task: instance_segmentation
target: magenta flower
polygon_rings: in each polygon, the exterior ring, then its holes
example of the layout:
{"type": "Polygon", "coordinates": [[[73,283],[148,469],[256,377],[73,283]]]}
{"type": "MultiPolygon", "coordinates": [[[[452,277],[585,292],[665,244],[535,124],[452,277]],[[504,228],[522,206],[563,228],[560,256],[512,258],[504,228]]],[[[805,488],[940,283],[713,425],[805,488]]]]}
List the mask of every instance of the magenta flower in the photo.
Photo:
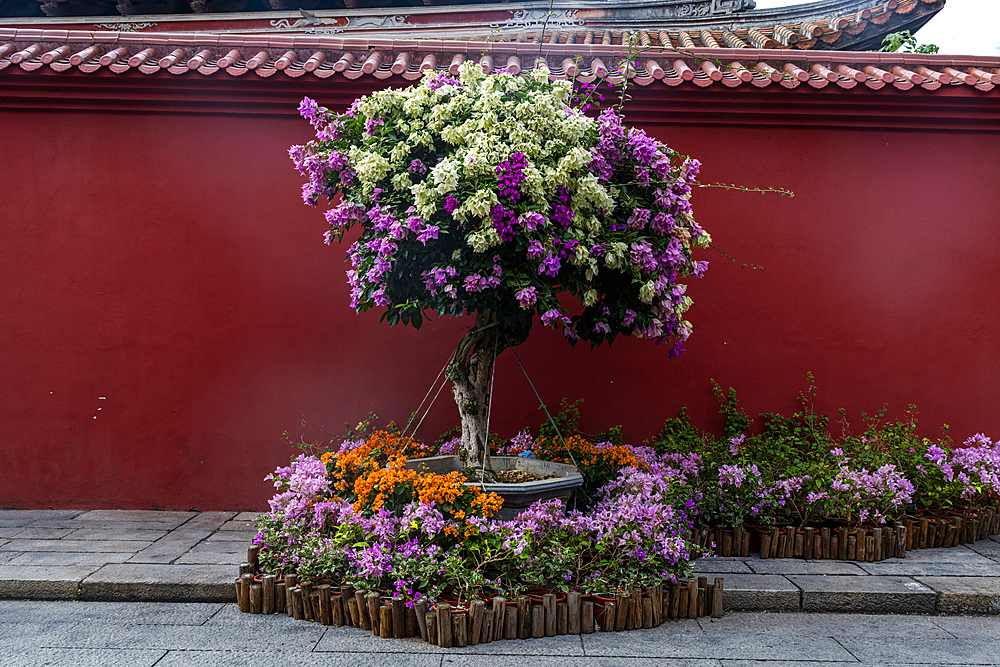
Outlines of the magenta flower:
{"type": "Polygon", "coordinates": [[[557,309],[552,309],[547,311],[541,316],[541,320],[544,325],[549,326],[554,326],[562,317],[560,313],[557,309]]]}
{"type": "Polygon", "coordinates": [[[549,253],[545,259],[539,264],[538,271],[538,275],[548,275],[553,277],[557,276],[561,266],[560,259],[551,253],[549,253]]]}
{"type": "Polygon", "coordinates": [[[537,289],[533,286],[529,286],[515,293],[515,297],[518,301],[522,309],[529,309],[537,302],[537,289]]]}

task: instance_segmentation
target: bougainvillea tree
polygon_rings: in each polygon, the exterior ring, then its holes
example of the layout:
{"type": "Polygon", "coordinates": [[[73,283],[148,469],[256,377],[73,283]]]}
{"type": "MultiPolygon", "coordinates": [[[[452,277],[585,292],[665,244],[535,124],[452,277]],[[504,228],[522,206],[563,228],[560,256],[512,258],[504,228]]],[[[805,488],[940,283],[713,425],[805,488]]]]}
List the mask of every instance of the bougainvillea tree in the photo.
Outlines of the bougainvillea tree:
{"type": "Polygon", "coordinates": [[[536,314],[545,326],[559,327],[571,344],[581,340],[596,346],[624,335],[668,343],[671,356],[681,353],[692,326],[682,316],[691,304],[681,277],[702,275],[708,264],[692,257],[692,248],[708,246],[710,237],[693,219],[689,196],[700,165],[636,129],[627,127],[613,109],[591,118],[572,104],[573,88],[569,81],[550,81],[544,65],[521,77],[503,71],[487,76],[478,64],[466,62],[455,79],[446,73],[428,73],[418,85],[407,89],[378,91],[355,101],[344,113],[336,114],[306,98],[299,110],[316,128],[316,140],[289,150],[297,169],[307,178],[302,199],[314,207],[323,196],[338,204],[326,212],[328,244],[357,224],[363,231],[349,249],[351,304],[358,312],[384,307],[383,321],[420,327],[425,312],[476,318],[454,353],[447,372],[461,416],[462,437],[459,455],[467,464],[481,463],[488,457],[486,416],[490,373],[497,353],[526,340],[536,314]]]}

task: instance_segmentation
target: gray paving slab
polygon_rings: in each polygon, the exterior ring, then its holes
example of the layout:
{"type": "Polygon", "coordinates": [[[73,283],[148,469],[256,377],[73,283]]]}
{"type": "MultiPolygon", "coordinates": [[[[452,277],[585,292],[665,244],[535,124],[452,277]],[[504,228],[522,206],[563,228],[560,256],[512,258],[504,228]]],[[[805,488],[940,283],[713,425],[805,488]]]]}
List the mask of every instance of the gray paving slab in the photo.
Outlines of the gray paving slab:
{"type": "Polygon", "coordinates": [[[241,520],[233,519],[220,526],[219,530],[224,531],[256,531],[255,520],[241,520]]]}
{"type": "Polygon", "coordinates": [[[786,660],[748,660],[724,659],[719,661],[722,667],[858,667],[858,661],[846,662],[798,661],[786,660]]]}
{"type": "Polygon", "coordinates": [[[20,619],[55,626],[89,622],[99,627],[101,622],[110,618],[116,623],[125,623],[135,625],[181,625],[198,626],[203,625],[225,607],[225,603],[175,603],[153,602],[96,602],[90,603],[75,601],[0,601],[0,616],[5,624],[20,619]]]}
{"type": "MultiPolygon", "coordinates": [[[[170,651],[155,667],[274,667],[278,664],[292,664],[304,667],[384,667],[388,662],[385,656],[377,654],[372,655],[348,653],[296,654],[293,662],[286,659],[274,650],[252,653],[242,652],[238,653],[219,651],[170,651]]],[[[391,661],[394,666],[405,667],[440,667],[442,656],[425,654],[399,654],[393,656],[391,661]]]]}
{"type": "Polygon", "coordinates": [[[822,560],[818,561],[808,561],[793,559],[768,559],[764,560],[757,559],[748,562],[750,567],[756,574],[776,574],[780,575],[803,574],[832,575],[851,575],[864,576],[868,574],[856,563],[850,562],[822,560]]]}
{"type": "Polygon", "coordinates": [[[136,529],[108,528],[90,528],[84,527],[76,530],[72,535],[73,540],[94,540],[115,541],[120,540],[153,542],[169,534],[167,529],[136,529]]]}
{"type": "MultiPolygon", "coordinates": [[[[559,658],[576,656],[581,658],[585,655],[580,635],[566,635],[533,639],[529,641],[521,640],[507,640],[460,648],[454,647],[445,651],[445,655],[487,655],[499,653],[510,656],[518,656],[518,661],[524,656],[559,656],[559,658]]],[[[327,635],[336,635],[335,631],[327,635]]]]}
{"type": "MultiPolygon", "coordinates": [[[[331,628],[326,632],[315,646],[314,651],[319,652],[381,653],[410,653],[441,654],[444,650],[416,639],[388,640],[373,636],[372,632],[350,627],[331,628]]],[[[575,655],[583,655],[582,647],[577,636],[575,655]]],[[[499,647],[501,643],[518,644],[517,640],[492,644],[499,647]]],[[[531,643],[521,641],[522,645],[531,643]]]]}
{"type": "Polygon", "coordinates": [[[800,611],[800,590],[786,578],[780,575],[732,574],[724,576],[724,592],[723,599],[724,609],[736,611],[800,611]]]}
{"type": "Polygon", "coordinates": [[[183,527],[185,529],[191,529],[195,528],[202,529],[218,530],[232,519],[236,513],[232,512],[215,511],[207,512],[200,512],[198,516],[186,523],[183,527]]]}
{"type": "Polygon", "coordinates": [[[748,659],[814,660],[821,661],[850,661],[855,658],[835,640],[828,637],[804,636],[799,633],[772,632],[768,633],[733,633],[714,635],[707,641],[705,637],[692,634],[672,634],[663,626],[649,630],[583,635],[582,640],[587,656],[601,656],[722,659],[738,656],[748,659]]]}
{"type": "Polygon", "coordinates": [[[65,552],[112,552],[116,553],[125,552],[137,552],[149,546],[151,542],[147,541],[101,540],[73,540],[69,539],[55,540],[25,540],[13,539],[3,548],[12,551],[42,551],[65,552]]]}
{"type": "Polygon", "coordinates": [[[863,576],[788,575],[788,579],[802,590],[802,611],[822,612],[901,613],[933,613],[937,594],[929,588],[909,578],[884,576],[863,576]]]}
{"type": "Polygon", "coordinates": [[[214,553],[239,554],[245,557],[247,553],[247,548],[251,545],[235,541],[229,541],[211,542],[203,541],[192,547],[187,554],[214,553]]]}
{"type": "Polygon", "coordinates": [[[968,546],[968,548],[985,557],[992,559],[997,559],[1000,555],[1000,542],[989,539],[976,542],[968,546]]]}
{"type": "Polygon", "coordinates": [[[265,512],[254,512],[244,511],[238,513],[234,518],[234,520],[239,521],[255,521],[265,512]]]}
{"type": "MultiPolygon", "coordinates": [[[[604,656],[580,658],[576,657],[557,658],[552,656],[518,655],[515,663],[520,667],[551,667],[555,664],[566,667],[715,667],[720,667],[720,661],[713,659],[693,659],[634,657],[612,657],[604,656]]],[[[469,665],[488,667],[511,667],[512,661],[511,656],[503,654],[474,656],[446,653],[442,657],[441,667],[462,667],[469,665]]]]}
{"type": "Polygon", "coordinates": [[[186,553],[206,536],[206,531],[196,531],[191,533],[176,531],[153,543],[140,550],[129,558],[129,562],[140,564],[168,564],[175,561],[186,553]]]}
{"type": "Polygon", "coordinates": [[[277,615],[266,617],[242,613],[235,601],[225,603],[205,624],[214,627],[220,632],[225,632],[227,627],[250,628],[256,627],[262,623],[269,626],[273,624],[290,623],[304,623],[300,621],[295,621],[283,615],[277,615]],[[266,618],[262,622],[261,618],[266,618]]]}
{"type": "Polygon", "coordinates": [[[882,561],[883,563],[904,562],[926,562],[945,563],[968,562],[983,562],[983,557],[963,544],[955,547],[946,548],[921,549],[908,551],[905,558],[892,558],[882,561]]]}
{"type": "Polygon", "coordinates": [[[58,640],[59,632],[65,625],[58,623],[54,625],[47,620],[39,621],[16,613],[12,615],[5,615],[0,624],[0,664],[4,664],[2,660],[3,653],[21,650],[36,650],[40,648],[53,645],[58,640]]]}
{"type": "Polygon", "coordinates": [[[704,558],[696,561],[695,568],[697,572],[710,573],[752,574],[753,572],[745,562],[739,560],[708,558],[704,558]]]}
{"type": "Polygon", "coordinates": [[[917,581],[938,592],[936,610],[941,613],[954,615],[971,614],[1000,614],[1000,577],[930,577],[916,577],[917,581]]]}
{"type": "Polygon", "coordinates": [[[668,625],[665,629],[672,634],[677,634],[692,633],[701,635],[705,633],[700,625],[698,619],[678,619],[670,620],[668,619],[663,622],[668,625]]]}
{"type": "MultiPolygon", "coordinates": [[[[721,667],[859,667],[860,662],[833,662],[768,660],[764,661],[744,660],[720,660],[721,667]]],[[[864,663],[866,667],[917,667],[914,663],[907,664],[903,663],[864,663]]],[[[919,667],[943,667],[935,663],[919,664],[919,667]]],[[[957,667],[953,664],[948,667],[957,667]]]]}
{"type": "Polygon", "coordinates": [[[211,549],[203,548],[199,545],[183,555],[174,562],[178,564],[208,564],[229,565],[235,568],[247,558],[246,547],[243,543],[236,543],[214,542],[213,544],[232,544],[237,545],[237,549],[211,549]]]}
{"type": "Polygon", "coordinates": [[[198,512],[149,510],[89,510],[76,517],[79,521],[119,521],[142,522],[153,522],[177,527],[196,516],[198,512]]]}
{"type": "Polygon", "coordinates": [[[207,542],[228,541],[245,543],[249,546],[252,542],[253,538],[257,535],[257,531],[253,530],[252,531],[222,530],[221,529],[204,539],[207,542]]]}
{"type": "Polygon", "coordinates": [[[906,636],[912,634],[946,640],[954,636],[936,623],[934,616],[908,615],[876,615],[845,613],[836,614],[803,612],[791,613],[755,613],[735,612],[726,613],[721,619],[703,618],[698,621],[704,633],[708,635],[731,633],[747,633],[792,632],[806,636],[818,634],[825,636],[869,635],[906,636]]]}
{"type": "Polygon", "coordinates": [[[168,652],[161,649],[77,649],[55,648],[34,648],[26,650],[17,650],[3,655],[3,666],[8,667],[39,667],[57,665],[79,667],[152,667],[160,662],[168,652]]]}
{"type": "Polygon", "coordinates": [[[78,532],[78,528],[58,528],[27,526],[19,529],[17,533],[12,535],[8,535],[8,537],[19,539],[48,540],[61,539],[72,535],[78,532]]]}
{"type": "Polygon", "coordinates": [[[6,563],[20,556],[24,552],[9,551],[0,551],[0,564],[6,563]]]}
{"type": "Polygon", "coordinates": [[[81,582],[81,599],[99,601],[226,602],[235,599],[233,567],[216,565],[173,565],[124,563],[106,565],[81,582]]]}
{"type": "Polygon", "coordinates": [[[938,616],[933,618],[934,623],[957,638],[964,641],[995,641],[1000,635],[1000,616],[938,616]]]}
{"type": "Polygon", "coordinates": [[[107,520],[51,519],[39,519],[29,523],[27,527],[94,529],[123,530],[154,530],[158,531],[171,530],[167,523],[152,521],[113,521],[107,520]]]}
{"type": "Polygon", "coordinates": [[[0,519],[0,527],[4,528],[19,527],[29,524],[34,520],[28,517],[21,519],[0,519]]]}
{"type": "Polygon", "coordinates": [[[96,633],[94,623],[87,621],[61,626],[55,639],[49,638],[47,645],[69,648],[152,648],[172,650],[218,650],[221,645],[232,651],[258,651],[263,648],[280,646],[283,653],[292,654],[310,653],[326,631],[326,627],[313,623],[292,620],[287,617],[252,615],[255,622],[249,627],[228,626],[224,634],[219,633],[219,628],[208,625],[149,625],[125,623],[104,623],[96,633]]]}
{"type": "Polygon", "coordinates": [[[38,519],[71,519],[83,513],[85,510],[29,510],[7,509],[0,509],[0,521],[23,521],[26,523],[38,519]]]}
{"type": "Polygon", "coordinates": [[[872,575],[913,576],[995,577],[1000,575],[1000,563],[988,561],[984,562],[929,563],[925,562],[866,563],[860,564],[861,568],[872,575]]]}
{"type": "Polygon", "coordinates": [[[5,542],[7,537],[8,538],[14,537],[25,530],[25,526],[18,526],[14,527],[0,527],[0,542],[5,542]]]}
{"type": "Polygon", "coordinates": [[[170,563],[175,561],[204,539],[208,537],[229,519],[233,516],[233,512],[204,512],[186,522],[183,526],[173,531],[141,551],[131,558],[130,562],[137,563],[160,564],[170,563]]]}
{"type": "Polygon", "coordinates": [[[461,648],[455,647],[445,650],[413,638],[400,640],[388,640],[373,636],[371,632],[349,627],[329,628],[314,650],[318,652],[393,653],[406,652],[437,654],[443,653],[450,654],[484,655],[497,654],[521,656],[534,655],[561,656],[584,656],[583,646],[579,635],[573,636],[568,635],[528,640],[503,640],[483,645],[469,646],[461,648]]]}
{"type": "Polygon", "coordinates": [[[2,547],[7,544],[8,544],[10,540],[3,538],[5,539],[0,539],[0,547],[2,547]]]}
{"type": "Polygon", "coordinates": [[[0,566],[0,599],[65,600],[73,600],[77,599],[80,582],[99,568],[97,566],[89,565],[67,566],[14,566],[5,564],[0,566]]]}
{"type": "Polygon", "coordinates": [[[21,554],[7,562],[8,565],[37,566],[54,566],[91,565],[100,566],[110,563],[122,563],[134,555],[130,552],[116,553],[108,552],[27,552],[21,554]]]}
{"type": "Polygon", "coordinates": [[[872,637],[844,637],[838,638],[839,643],[862,663],[914,663],[948,665],[994,665],[998,663],[996,637],[991,641],[944,641],[934,638],[927,639],[917,636],[895,637],[876,636],[872,637]]]}

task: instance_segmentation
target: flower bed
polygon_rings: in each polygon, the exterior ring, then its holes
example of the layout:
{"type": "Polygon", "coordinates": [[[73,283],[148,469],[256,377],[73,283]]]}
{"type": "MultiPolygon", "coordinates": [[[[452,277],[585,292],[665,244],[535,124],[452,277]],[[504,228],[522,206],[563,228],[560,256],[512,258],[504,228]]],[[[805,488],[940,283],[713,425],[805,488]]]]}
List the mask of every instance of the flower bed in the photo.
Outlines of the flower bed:
{"type": "MultiPolygon", "coordinates": [[[[695,504],[676,498],[677,486],[670,476],[621,465],[624,447],[597,447],[586,464],[619,471],[614,481],[595,491],[589,512],[566,510],[561,499],[538,501],[509,522],[491,519],[502,504],[499,497],[467,482],[460,471],[443,474],[407,469],[406,461],[436,452],[395,432],[377,431],[366,438],[343,441],[335,451],[316,456],[302,455],[269,477],[279,491],[271,501],[271,511],[259,520],[260,533],[236,584],[241,610],[268,613],[279,611],[333,625],[353,624],[384,636],[415,636],[447,646],[511,637],[549,636],[562,632],[592,632],[595,627],[629,629],[658,625],[666,618],[721,613],[722,581],[688,579],[692,558],[702,555],[686,537],[693,534],[695,504]],[[613,601],[593,599],[589,593],[609,591],[613,601]]],[[[447,453],[455,444],[450,441],[440,448],[447,453]]]]}
{"type": "MultiPolygon", "coordinates": [[[[453,452],[457,441],[444,439],[430,447],[387,429],[344,441],[320,456],[303,455],[268,477],[278,489],[236,586],[243,611],[281,612],[334,625],[354,625],[384,636],[417,636],[443,646],[472,644],[504,638],[651,627],[669,619],[721,614],[723,580],[692,579],[695,559],[707,554],[871,561],[903,556],[911,549],[954,546],[999,533],[1000,446],[979,433],[953,449],[945,437],[935,442],[917,436],[915,415],[894,424],[870,419],[864,435],[833,438],[823,419],[807,411],[788,418],[766,414],[760,434],[746,436],[750,421],[729,401],[725,438],[698,433],[683,416],[669,420],[655,439],[639,447],[622,443],[615,428],[602,438],[554,437],[552,426],[490,443],[494,454],[576,462],[586,482],[570,510],[558,499],[537,502],[511,521],[494,520],[501,499],[466,481],[461,471],[439,474],[406,468],[406,461],[453,452]],[[453,623],[442,629],[442,616],[453,623]]],[[[571,405],[556,418],[563,432],[574,432],[579,416],[571,405]]]]}

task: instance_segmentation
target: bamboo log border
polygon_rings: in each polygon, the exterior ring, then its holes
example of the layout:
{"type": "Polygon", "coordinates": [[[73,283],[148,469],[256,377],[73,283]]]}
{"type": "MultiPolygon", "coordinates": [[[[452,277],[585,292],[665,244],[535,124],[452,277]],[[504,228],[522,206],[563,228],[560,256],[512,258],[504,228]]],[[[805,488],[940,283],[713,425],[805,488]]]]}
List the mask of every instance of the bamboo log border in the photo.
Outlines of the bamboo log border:
{"type": "MultiPolygon", "coordinates": [[[[467,609],[442,602],[429,612],[426,600],[417,602],[409,609],[399,597],[382,599],[377,593],[351,590],[347,615],[343,610],[344,594],[329,585],[292,584],[290,597],[293,618],[336,627],[348,625],[368,630],[382,638],[417,638],[443,648],[472,646],[502,639],[527,639],[569,634],[583,634],[653,628],[671,620],[706,617],[722,618],[724,579],[718,576],[710,584],[707,577],[702,576],[679,582],[647,587],[615,594],[613,601],[599,600],[594,596],[571,592],[565,601],[557,602],[555,593],[544,594],[541,603],[524,594],[509,604],[504,597],[494,597],[489,608],[483,600],[474,600],[467,609]]],[[[248,604],[247,613],[262,613],[262,586],[253,582],[253,574],[248,573],[236,580],[240,604],[248,604]]],[[[288,613],[285,606],[273,605],[271,614],[288,613]]]]}
{"type": "Polygon", "coordinates": [[[929,548],[947,548],[971,543],[1000,533],[1000,504],[972,513],[937,516],[906,516],[889,524],[850,531],[844,526],[769,527],[765,530],[758,529],[756,533],[747,527],[725,528],[705,526],[694,529],[685,537],[705,552],[724,557],[747,557],[756,551],[761,559],[786,558],[813,560],[833,559],[866,562],[877,562],[890,558],[905,558],[907,551],[929,548]]]}
{"type": "MultiPolygon", "coordinates": [[[[314,586],[290,574],[280,577],[260,572],[259,547],[251,547],[234,583],[237,603],[243,613],[279,614],[332,626],[350,625],[382,638],[413,638],[444,648],[472,646],[508,639],[522,639],[651,628],[673,620],[704,617],[720,618],[724,610],[724,579],[703,576],[617,593],[611,599],[571,592],[561,602],[550,592],[539,600],[523,595],[509,601],[502,596],[472,602],[468,608],[453,608],[447,602],[430,609],[425,599],[408,607],[400,597],[382,598],[379,593],[323,583],[314,586]]],[[[775,526],[757,536],[744,526],[731,529],[703,526],[688,533],[688,539],[707,551],[717,549],[720,556],[747,557],[755,549],[762,558],[836,559],[872,562],[905,556],[908,550],[953,547],[1000,534],[1000,504],[975,513],[963,515],[907,517],[884,526],[851,533],[844,527],[808,527],[790,531],[775,526]]]]}
{"type": "Polygon", "coordinates": [[[475,600],[466,608],[454,607],[443,601],[430,610],[426,600],[416,601],[410,609],[400,597],[383,598],[376,592],[357,590],[350,586],[333,587],[326,583],[314,585],[298,581],[291,573],[279,580],[274,574],[263,574],[263,584],[255,582],[253,570],[259,568],[254,557],[240,565],[240,575],[234,582],[241,612],[252,613],[286,614],[297,620],[307,620],[334,627],[347,625],[372,632],[373,636],[384,638],[413,638],[444,648],[472,646],[507,639],[528,639],[570,634],[583,634],[653,628],[672,620],[703,617],[722,618],[724,579],[719,576],[711,582],[704,576],[683,581],[619,592],[611,601],[571,591],[562,602],[554,593],[543,594],[540,601],[524,594],[509,602],[500,595],[488,601],[475,600]]]}

